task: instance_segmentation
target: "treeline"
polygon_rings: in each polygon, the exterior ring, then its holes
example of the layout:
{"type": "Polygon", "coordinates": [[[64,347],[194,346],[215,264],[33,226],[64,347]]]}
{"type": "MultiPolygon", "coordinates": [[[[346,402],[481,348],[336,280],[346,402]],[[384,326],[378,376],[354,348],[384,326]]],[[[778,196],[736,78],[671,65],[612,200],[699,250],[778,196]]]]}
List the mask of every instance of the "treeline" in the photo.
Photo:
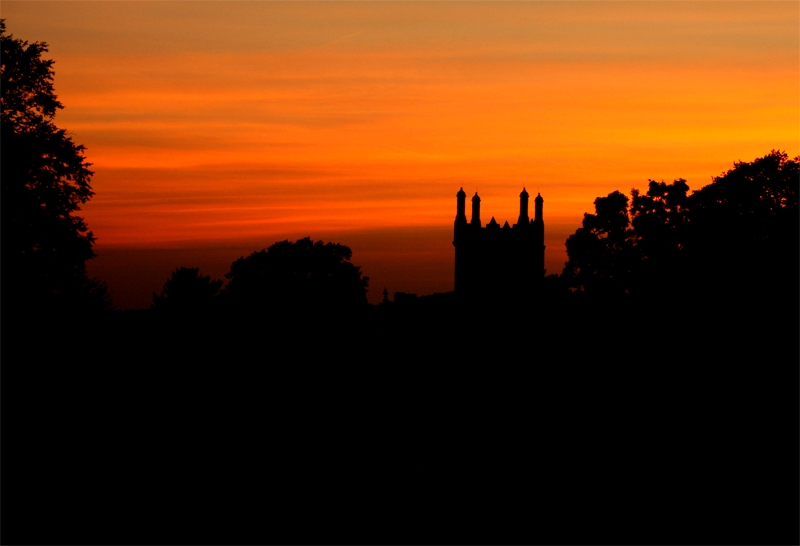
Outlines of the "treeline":
{"type": "Polygon", "coordinates": [[[799,158],[789,159],[785,152],[774,151],[751,162],[736,162],[732,169],[713,179],[712,183],[691,193],[685,180],[679,179],[671,183],[650,181],[646,193],[633,188],[629,197],[618,191],[594,200],[595,214],[585,214],[582,225],[566,242],[569,259],[562,274],[563,282],[572,289],[590,296],[617,297],[628,295],[643,299],[653,298],[654,308],[659,305],[659,298],[681,301],[716,299],[753,303],[759,300],[779,298],[796,310],[798,279],[798,224],[799,158]]]}
{"type": "MultiPolygon", "coordinates": [[[[669,183],[650,180],[645,193],[633,188],[628,196],[617,190],[594,201],[595,214],[585,214],[582,224],[566,241],[568,260],[561,275],[548,275],[531,301],[482,301],[484,308],[512,309],[520,303],[529,303],[552,313],[566,306],[607,305],[632,306],[645,313],[649,305],[654,315],[680,314],[677,306],[684,306],[684,321],[689,308],[703,307],[708,314],[757,311],[795,314],[798,302],[799,255],[798,158],[790,159],[785,152],[774,151],[751,162],[738,162],[706,186],[692,192],[683,178],[669,183]]],[[[347,246],[304,239],[294,242],[284,241],[232,263],[225,289],[222,281],[202,276],[197,269],[180,267],[167,281],[160,295],[154,294],[154,311],[187,312],[221,310],[290,312],[317,309],[353,311],[365,307],[368,281],[350,261],[352,254],[347,246]]],[[[464,302],[453,296],[403,301],[404,312],[452,309],[456,313],[476,302],[464,302]]]]}
{"type": "Polygon", "coordinates": [[[647,192],[601,196],[567,244],[569,260],[562,274],[547,276],[533,302],[507,301],[478,306],[447,295],[371,307],[366,300],[368,285],[347,246],[305,239],[279,242],[232,263],[225,285],[193,268],[177,268],[146,312],[113,312],[102,282],[87,278],[85,262],[93,256],[93,236],[77,212],[92,195],[85,151],[52,123],[58,104],[52,89],[52,62],[40,59],[47,45],[13,40],[0,20],[2,113],[2,321],[3,543],[11,543],[617,543],[797,543],[798,225],[798,161],[778,151],[735,167],[692,194],[684,181],[650,182],[647,192]]]}
{"type": "Polygon", "coordinates": [[[174,271],[164,285],[161,294],[153,294],[153,311],[161,313],[204,314],[225,311],[284,313],[292,311],[303,312],[314,309],[349,311],[366,306],[369,278],[361,275],[360,267],[351,264],[352,252],[349,247],[340,244],[316,242],[307,237],[294,242],[282,241],[233,262],[230,271],[226,274],[227,284],[222,290],[223,281],[201,275],[199,269],[180,267],[174,271]]]}
{"type": "MultiPolygon", "coordinates": [[[[670,183],[650,181],[645,193],[634,189],[629,196],[617,191],[595,200],[595,214],[586,214],[580,228],[565,242],[569,259],[561,275],[546,278],[536,302],[562,302],[572,299],[646,302],[650,300],[739,302],[751,304],[777,301],[798,303],[798,159],[775,150],[751,162],[739,162],[706,186],[692,192],[684,179],[670,183]]],[[[85,149],[54,124],[55,112],[62,107],[53,90],[53,61],[41,58],[48,44],[25,42],[6,34],[4,21],[0,21],[2,110],[2,220],[3,308],[13,316],[47,317],[95,316],[109,313],[113,308],[104,283],[87,275],[85,262],[93,257],[94,236],[78,211],[94,194],[85,149]]],[[[285,240],[232,263],[225,286],[186,266],[175,271],[152,302],[154,310],[197,312],[223,308],[245,312],[317,308],[354,310],[367,307],[368,280],[351,261],[351,249],[341,244],[315,242],[308,238],[293,243],[285,240]]],[[[450,305],[454,298],[440,299],[441,305],[450,305]]]]}

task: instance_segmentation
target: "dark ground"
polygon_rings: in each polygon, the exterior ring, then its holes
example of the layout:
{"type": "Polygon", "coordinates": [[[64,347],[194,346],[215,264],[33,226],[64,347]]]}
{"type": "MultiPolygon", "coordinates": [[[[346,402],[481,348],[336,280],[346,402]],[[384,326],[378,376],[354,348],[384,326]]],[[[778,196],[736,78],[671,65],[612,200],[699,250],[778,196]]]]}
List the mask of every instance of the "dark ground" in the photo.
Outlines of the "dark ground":
{"type": "Polygon", "coordinates": [[[646,306],[552,302],[530,307],[473,308],[442,297],[342,316],[156,316],[146,312],[126,312],[102,321],[3,321],[3,543],[384,543],[797,544],[798,536],[798,319],[795,306],[776,303],[747,306],[721,301],[657,312],[646,306]]]}

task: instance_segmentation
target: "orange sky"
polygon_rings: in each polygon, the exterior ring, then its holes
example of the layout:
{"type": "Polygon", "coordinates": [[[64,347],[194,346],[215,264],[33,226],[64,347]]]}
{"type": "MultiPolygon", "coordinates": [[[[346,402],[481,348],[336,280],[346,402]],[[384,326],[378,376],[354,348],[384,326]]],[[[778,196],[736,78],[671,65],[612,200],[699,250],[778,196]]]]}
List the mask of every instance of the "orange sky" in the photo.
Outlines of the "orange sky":
{"type": "Polygon", "coordinates": [[[482,217],[515,222],[521,186],[544,196],[548,272],[560,272],[566,258],[564,242],[599,195],[646,185],[648,179],[686,178],[696,190],[739,160],[749,161],[778,148],[796,156],[800,150],[800,9],[797,2],[198,2],[3,2],[0,6],[8,31],[18,38],[48,42],[56,71],[55,90],[66,107],[55,120],[87,148],[96,196],[82,211],[98,241],[89,272],[107,280],[115,303],[122,308],[145,307],[173,268],[184,264],[221,278],[233,259],[283,239],[307,236],[350,245],[354,260],[371,279],[370,301],[379,302],[382,289],[423,293],[452,290],[452,225],[458,187],[482,196],[482,217]]]}

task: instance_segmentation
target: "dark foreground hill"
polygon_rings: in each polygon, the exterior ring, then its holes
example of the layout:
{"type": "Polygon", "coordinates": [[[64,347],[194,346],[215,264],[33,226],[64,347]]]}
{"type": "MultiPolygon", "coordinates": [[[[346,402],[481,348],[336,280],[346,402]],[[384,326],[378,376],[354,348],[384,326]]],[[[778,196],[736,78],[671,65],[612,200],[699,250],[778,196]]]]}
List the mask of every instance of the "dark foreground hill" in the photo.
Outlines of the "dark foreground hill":
{"type": "Polygon", "coordinates": [[[16,387],[4,395],[4,542],[44,543],[797,543],[798,485],[798,325],[793,303],[742,307],[732,301],[655,311],[647,306],[569,299],[537,305],[480,308],[444,298],[343,314],[218,316],[123,313],[101,323],[78,323],[35,333],[29,327],[4,338],[3,379],[16,387]]]}

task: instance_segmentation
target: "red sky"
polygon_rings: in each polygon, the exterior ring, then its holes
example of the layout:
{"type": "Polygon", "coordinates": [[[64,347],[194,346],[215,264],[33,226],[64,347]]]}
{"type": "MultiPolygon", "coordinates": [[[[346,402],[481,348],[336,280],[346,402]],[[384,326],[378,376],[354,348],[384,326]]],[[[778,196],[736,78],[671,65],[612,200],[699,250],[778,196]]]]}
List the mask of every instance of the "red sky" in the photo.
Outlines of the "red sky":
{"type": "Polygon", "coordinates": [[[89,263],[90,273],[106,280],[115,303],[122,308],[143,308],[176,266],[199,266],[204,273],[222,278],[232,260],[280,240],[309,236],[350,245],[354,261],[371,279],[370,302],[380,301],[382,290],[428,293],[453,289],[452,225],[458,188],[482,195],[482,218],[515,221],[521,187],[544,196],[547,272],[560,272],[566,258],[564,242],[599,195],[681,177],[698,189],[739,160],[749,161],[779,148],[794,156],[800,151],[800,8],[797,2],[74,2],[1,2],[0,11],[14,37],[48,43],[55,63],[57,94],[65,106],[55,121],[87,148],[96,195],[82,212],[97,238],[97,258],[89,263]]]}

